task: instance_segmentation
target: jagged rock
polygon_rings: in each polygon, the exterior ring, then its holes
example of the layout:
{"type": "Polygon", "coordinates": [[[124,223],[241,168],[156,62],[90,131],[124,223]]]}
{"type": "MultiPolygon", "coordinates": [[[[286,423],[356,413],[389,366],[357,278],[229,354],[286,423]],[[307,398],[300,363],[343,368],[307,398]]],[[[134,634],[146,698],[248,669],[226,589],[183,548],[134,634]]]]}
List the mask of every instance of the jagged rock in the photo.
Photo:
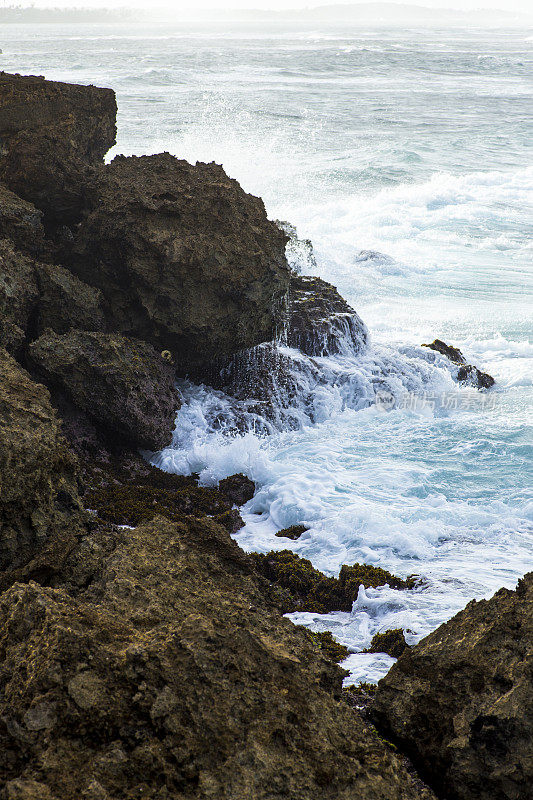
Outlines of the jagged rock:
{"type": "Polygon", "coordinates": [[[17,248],[30,255],[35,256],[40,254],[44,248],[44,229],[41,222],[42,214],[35,206],[19,197],[7,189],[4,185],[0,184],[0,238],[9,238],[17,248]]]}
{"type": "Polygon", "coordinates": [[[384,632],[378,632],[373,637],[370,646],[364,651],[370,653],[385,653],[397,659],[409,646],[405,639],[404,633],[402,629],[392,629],[384,632]]]}
{"type": "Polygon", "coordinates": [[[380,681],[373,710],[373,716],[379,728],[409,754],[441,796],[455,800],[529,800],[533,783],[533,761],[531,747],[533,718],[533,573],[529,573],[518,584],[516,591],[501,589],[488,601],[472,602],[462,611],[415,646],[404,653],[385,678],[380,681]]]}
{"type": "Polygon", "coordinates": [[[337,291],[335,287],[319,278],[315,277],[295,275],[291,277],[287,329],[287,344],[300,350],[310,356],[320,356],[336,354],[352,355],[360,352],[367,345],[368,335],[366,327],[358,315],[337,291]]]}
{"type": "Polygon", "coordinates": [[[36,787],[37,796],[74,800],[86,797],[125,798],[142,797],[152,800],[228,800],[286,798],[297,800],[316,797],[341,800],[435,800],[430,791],[421,787],[394,753],[341,698],[342,670],[322,653],[312,636],[283,618],[266,602],[247,558],[222,528],[211,521],[189,519],[178,525],[159,518],[146,526],[110,534],[111,542],[83,540],[72,555],[64,578],[89,580],[73,594],[31,583],[15,585],[0,597],[0,723],[2,800],[16,796],[17,787],[36,787]]]}
{"type": "Polygon", "coordinates": [[[301,239],[298,237],[297,230],[289,221],[275,220],[275,224],[287,235],[288,239],[286,246],[286,257],[291,268],[296,274],[306,273],[316,268],[317,264],[312,243],[310,239],[301,239]]]}
{"type": "Polygon", "coordinates": [[[38,297],[38,288],[35,275],[34,262],[15,249],[9,240],[0,240],[0,346],[5,348],[14,355],[18,354],[25,339],[27,327],[38,297]]]}
{"type": "Polygon", "coordinates": [[[82,517],[77,485],[77,463],[70,453],[61,432],[59,422],[51,406],[49,394],[45,387],[32,382],[29,377],[4,350],[0,350],[0,570],[15,569],[28,563],[52,538],[63,535],[74,540],[82,517]]]}
{"type": "Polygon", "coordinates": [[[104,310],[104,300],[101,291],[82,282],[72,273],[64,268],[48,264],[39,264],[36,269],[36,273],[39,286],[40,296],[37,306],[36,335],[40,335],[48,328],[59,334],[65,333],[72,328],[88,331],[106,331],[106,320],[104,310]]]}
{"type": "Polygon", "coordinates": [[[78,221],[85,202],[86,183],[91,169],[103,163],[103,157],[115,142],[116,101],[113,90],[44,80],[42,77],[14,75],[2,72],[0,76],[0,139],[2,144],[0,156],[0,177],[11,190],[44,211],[46,224],[54,226],[78,221]]]}
{"type": "Polygon", "coordinates": [[[102,173],[92,195],[92,212],[79,228],[72,267],[83,280],[101,289],[113,309],[114,323],[121,332],[149,341],[160,351],[169,350],[179,372],[197,371],[216,360],[225,360],[237,351],[273,338],[277,305],[288,289],[289,273],[284,253],[285,235],[267,218],[262,200],[245,193],[236,181],[228,178],[220,165],[198,163],[194,166],[165,153],[160,155],[128,158],[118,156],[102,173]]]}
{"type": "Polygon", "coordinates": [[[241,473],[238,473],[221,480],[218,487],[220,493],[224,495],[231,504],[241,506],[253,498],[256,489],[255,484],[251,479],[241,473]]]}
{"type": "Polygon", "coordinates": [[[394,588],[403,589],[413,588],[415,582],[410,579],[404,580],[381,568],[363,564],[343,565],[337,578],[327,576],[315,568],[309,560],[301,557],[289,550],[282,550],[265,553],[252,553],[251,558],[258,573],[279,587],[288,590],[284,595],[283,603],[285,612],[305,611],[323,614],[333,611],[351,611],[362,584],[365,588],[388,585],[394,588]]]}
{"type": "Polygon", "coordinates": [[[29,356],[32,366],[51,388],[65,395],[84,412],[114,440],[123,438],[129,445],[151,450],[160,449],[170,442],[176,411],[180,407],[179,396],[174,384],[173,370],[150,345],[117,335],[72,330],[64,335],[58,335],[48,331],[30,345],[29,356]]]}
{"type": "Polygon", "coordinates": [[[452,346],[448,345],[441,340],[436,339],[430,344],[423,344],[422,346],[436,351],[447,357],[453,363],[459,365],[456,376],[458,381],[479,389],[492,387],[495,383],[494,378],[488,374],[482,372],[476,367],[472,365],[468,365],[465,358],[460,350],[452,346]]]}

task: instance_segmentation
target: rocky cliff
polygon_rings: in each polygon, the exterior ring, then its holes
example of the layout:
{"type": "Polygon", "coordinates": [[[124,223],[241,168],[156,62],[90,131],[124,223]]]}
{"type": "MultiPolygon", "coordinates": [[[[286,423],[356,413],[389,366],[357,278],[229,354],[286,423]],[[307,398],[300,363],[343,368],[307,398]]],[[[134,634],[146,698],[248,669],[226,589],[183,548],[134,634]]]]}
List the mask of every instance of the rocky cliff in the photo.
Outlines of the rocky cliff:
{"type": "MultiPolygon", "coordinates": [[[[0,773],[0,800],[215,799],[435,800],[404,757],[381,738],[341,689],[343,672],[327,654],[340,655],[330,637],[314,637],[281,616],[288,607],[349,608],[360,584],[379,585],[396,577],[361,564],[346,565],[338,579],[327,578],[291,553],[252,559],[229,536],[243,524],[236,506],[251,498],[255,487],[245,476],[232,476],[214,490],[198,486],[197,479],[165,474],[145,464],[136,448],[159,449],[169,442],[179,400],[174,373],[210,377],[252,403],[287,406],[306,383],[271,339],[282,330],[288,346],[299,347],[321,380],[313,356],[366,348],[367,332],[354,310],[324,280],[291,275],[285,259],[286,234],[268,220],[261,200],[247,194],[215,164],[188,164],[167,154],[102,162],[115,137],[115,99],[112,91],[0,74],[0,448],[0,773]]],[[[531,632],[517,623],[522,601],[508,599],[505,636],[487,636],[483,615],[472,614],[465,629],[452,627],[450,641],[435,648],[462,677],[447,707],[442,682],[424,686],[416,696],[422,704],[438,693],[433,724],[441,745],[450,731],[452,709],[463,707],[462,727],[474,719],[464,688],[473,674],[476,707],[483,708],[479,738],[469,740],[461,727],[462,756],[451,766],[427,734],[419,751],[393,729],[398,700],[390,701],[391,732],[422,766],[433,757],[447,776],[440,781],[427,769],[437,788],[453,791],[462,775],[477,797],[489,800],[477,781],[479,752],[487,762],[492,787],[511,787],[509,800],[519,800],[528,775],[523,743],[528,711],[527,661],[512,635],[531,632]],[[511,772],[509,747],[499,744],[500,762],[490,762],[492,721],[500,711],[523,773],[511,772]],[[502,642],[514,675],[501,664],[493,678],[488,654],[502,642]],[[452,660],[469,634],[482,644],[478,661],[466,647],[464,662],[452,660]],[[516,684],[525,712],[513,701],[507,708],[496,693],[516,684]]],[[[423,668],[413,647],[398,662],[414,664],[413,683],[423,668]]],[[[376,719],[385,726],[383,708],[384,685],[375,704],[376,719]]]]}

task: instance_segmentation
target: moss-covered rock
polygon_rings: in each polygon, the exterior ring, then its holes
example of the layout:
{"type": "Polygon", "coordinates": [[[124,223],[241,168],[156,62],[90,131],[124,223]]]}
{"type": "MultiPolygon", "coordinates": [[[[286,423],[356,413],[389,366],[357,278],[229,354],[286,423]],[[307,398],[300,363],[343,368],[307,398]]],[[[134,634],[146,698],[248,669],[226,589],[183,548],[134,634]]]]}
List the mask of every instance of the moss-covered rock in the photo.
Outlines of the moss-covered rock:
{"type": "Polygon", "coordinates": [[[348,648],[336,641],[330,631],[318,632],[313,632],[308,630],[308,634],[312,640],[318,644],[322,652],[327,655],[333,662],[338,663],[348,657],[349,652],[348,648]]]}
{"type": "Polygon", "coordinates": [[[209,515],[217,515],[226,529],[234,527],[236,521],[234,517],[224,516],[230,512],[229,505],[216,490],[195,485],[186,485],[179,489],[151,487],[142,477],[132,483],[114,483],[91,489],[84,495],[84,502],[87,508],[96,511],[101,519],[115,524],[134,526],[152,519],[156,516],[163,516],[173,521],[180,521],[184,515],[202,516],[209,515]]]}
{"type": "Polygon", "coordinates": [[[402,629],[391,629],[391,630],[376,633],[372,639],[370,646],[364,652],[373,653],[385,653],[395,658],[399,658],[405,650],[409,648],[402,629]]]}
{"type": "Polygon", "coordinates": [[[328,577],[313,567],[311,562],[288,550],[282,550],[261,554],[257,553],[251,554],[257,571],[269,580],[288,590],[286,598],[286,611],[307,611],[319,613],[326,613],[337,610],[350,611],[361,585],[367,587],[375,587],[387,584],[399,589],[412,588],[413,583],[396,577],[385,570],[368,565],[356,564],[352,566],[343,565],[338,578],[328,577]]]}
{"type": "Polygon", "coordinates": [[[276,537],[287,538],[293,540],[299,539],[302,534],[309,530],[308,526],[302,525],[294,525],[287,528],[282,529],[275,533],[276,537]]]}

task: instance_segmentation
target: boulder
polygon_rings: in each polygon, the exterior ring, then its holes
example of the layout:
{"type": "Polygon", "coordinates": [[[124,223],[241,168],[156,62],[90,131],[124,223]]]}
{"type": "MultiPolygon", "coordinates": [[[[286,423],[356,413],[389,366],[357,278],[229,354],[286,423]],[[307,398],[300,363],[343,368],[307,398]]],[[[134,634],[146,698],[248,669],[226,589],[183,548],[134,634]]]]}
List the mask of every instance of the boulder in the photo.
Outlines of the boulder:
{"type": "Polygon", "coordinates": [[[42,225],[42,212],[29,203],[8,190],[4,185],[0,183],[0,239],[6,238],[11,240],[17,248],[30,255],[38,255],[44,250],[44,229],[42,225]]]}
{"type": "Polygon", "coordinates": [[[61,432],[59,422],[51,405],[49,393],[44,387],[33,382],[30,378],[5,351],[0,349],[0,570],[16,569],[28,563],[54,537],[65,534],[66,538],[75,536],[80,527],[81,511],[77,483],[77,463],[71,455],[61,432]]]}
{"type": "Polygon", "coordinates": [[[86,183],[92,168],[102,164],[104,155],[115,143],[116,100],[113,90],[44,80],[42,77],[14,75],[2,72],[0,76],[0,177],[9,188],[44,212],[46,225],[53,226],[78,222],[85,203],[86,183]]]}
{"type": "Polygon", "coordinates": [[[74,328],[87,331],[105,331],[107,325],[105,311],[104,298],[99,290],[80,281],[72,272],[59,266],[48,264],[37,264],[36,275],[39,285],[40,297],[37,305],[36,332],[37,336],[49,328],[60,335],[74,328]]]}
{"type": "Polygon", "coordinates": [[[165,153],[160,155],[127,158],[119,156],[102,172],[92,194],[92,211],[80,226],[76,239],[72,267],[83,280],[101,289],[113,310],[115,327],[121,332],[151,342],[159,351],[170,350],[179,373],[200,374],[205,366],[230,357],[233,353],[273,338],[276,321],[276,310],[288,289],[289,273],[284,253],[286,236],[267,218],[262,200],[245,193],[236,181],[228,178],[220,165],[198,163],[194,166],[165,153]]]}
{"type": "Polygon", "coordinates": [[[317,277],[293,275],[290,282],[286,342],[290,347],[294,347],[313,357],[338,354],[347,355],[357,354],[363,350],[368,340],[368,332],[363,322],[351,306],[343,299],[334,286],[317,277]]]}
{"type": "Polygon", "coordinates": [[[432,793],[415,780],[395,753],[341,697],[343,671],[327,656],[322,643],[278,614],[261,592],[247,557],[220,526],[210,520],[188,518],[177,524],[160,518],[135,529],[110,532],[107,539],[84,539],[70,558],[68,575],[78,591],[18,583],[0,596],[0,742],[0,797],[51,797],[57,800],[144,798],[148,800],[227,800],[287,798],[297,800],[317,797],[334,800],[434,800],[432,793]],[[16,795],[22,785],[28,793],[16,795]]]}
{"type": "Polygon", "coordinates": [[[249,478],[241,473],[238,473],[221,480],[218,487],[221,494],[225,496],[232,505],[242,506],[253,498],[256,490],[255,483],[249,478]]]}
{"type": "Polygon", "coordinates": [[[466,608],[415,646],[406,651],[379,684],[372,714],[378,728],[410,756],[440,796],[455,800],[529,800],[533,783],[533,761],[531,748],[533,721],[533,573],[529,573],[519,582],[515,591],[501,589],[489,600],[469,603],[466,608]]]}
{"type": "Polygon", "coordinates": [[[0,345],[14,355],[19,353],[26,336],[26,332],[34,308],[38,298],[38,288],[33,260],[14,249],[10,240],[0,240],[0,345]]]}
{"type": "Polygon", "coordinates": [[[29,352],[30,362],[36,373],[54,390],[66,396],[76,407],[84,412],[113,440],[122,440],[129,445],[151,450],[158,450],[170,442],[176,412],[180,405],[179,396],[175,387],[173,368],[148,344],[117,335],[73,330],[61,336],[48,331],[30,345],[29,352]]]}
{"type": "Polygon", "coordinates": [[[386,653],[392,657],[397,658],[402,655],[405,650],[409,647],[405,639],[404,633],[402,629],[392,629],[382,632],[378,632],[373,637],[370,646],[363,652],[374,653],[386,653]]]}
{"type": "Polygon", "coordinates": [[[492,387],[495,383],[494,378],[488,374],[481,371],[475,366],[467,364],[466,360],[462,353],[458,348],[448,345],[441,340],[436,339],[430,344],[423,344],[422,346],[433,350],[443,355],[454,364],[458,365],[458,369],[455,376],[457,381],[478,389],[484,389],[492,387]]]}

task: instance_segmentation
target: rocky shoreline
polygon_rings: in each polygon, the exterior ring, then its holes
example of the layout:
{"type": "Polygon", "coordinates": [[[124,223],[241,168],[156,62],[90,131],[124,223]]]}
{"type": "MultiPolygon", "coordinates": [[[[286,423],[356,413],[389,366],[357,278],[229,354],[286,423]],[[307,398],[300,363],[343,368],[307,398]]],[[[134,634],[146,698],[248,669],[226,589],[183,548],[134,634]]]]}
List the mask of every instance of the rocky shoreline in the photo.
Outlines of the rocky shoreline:
{"type": "MultiPolygon", "coordinates": [[[[338,578],[327,578],[290,551],[246,555],[230,537],[243,525],[238,508],[253,496],[255,485],[243,475],[229,476],[216,489],[199,486],[196,478],[167,474],[147,464],[138,451],[157,451],[169,443],[180,401],[175,375],[204,381],[273,420],[281,408],[290,427],[293,399],[305,392],[305,381],[285,348],[297,348],[320,381],[315,356],[342,351],[363,352],[369,336],[362,320],[329,283],[292,272],[284,254],[289,235],[267,217],[262,200],[249,195],[216,164],[189,164],[167,154],[102,160],[115,141],[116,102],[113,91],[0,73],[0,799],[9,800],[120,800],[128,798],[258,798],[404,800],[439,797],[526,800],[531,785],[533,582],[527,575],[514,593],[502,590],[490,602],[474,603],[415,647],[406,647],[397,630],[375,644],[401,657],[370,700],[358,704],[365,688],[342,691],[343,670],[335,663],[347,654],[329,635],[313,635],[282,617],[291,610],[349,610],[360,586],[390,585],[408,591],[414,584],[368,565],[344,565],[338,578]]],[[[430,347],[449,360],[453,378],[486,390],[493,380],[466,362],[461,353],[437,340],[430,347]]],[[[295,526],[278,534],[289,542],[303,532],[295,526]]]]}

